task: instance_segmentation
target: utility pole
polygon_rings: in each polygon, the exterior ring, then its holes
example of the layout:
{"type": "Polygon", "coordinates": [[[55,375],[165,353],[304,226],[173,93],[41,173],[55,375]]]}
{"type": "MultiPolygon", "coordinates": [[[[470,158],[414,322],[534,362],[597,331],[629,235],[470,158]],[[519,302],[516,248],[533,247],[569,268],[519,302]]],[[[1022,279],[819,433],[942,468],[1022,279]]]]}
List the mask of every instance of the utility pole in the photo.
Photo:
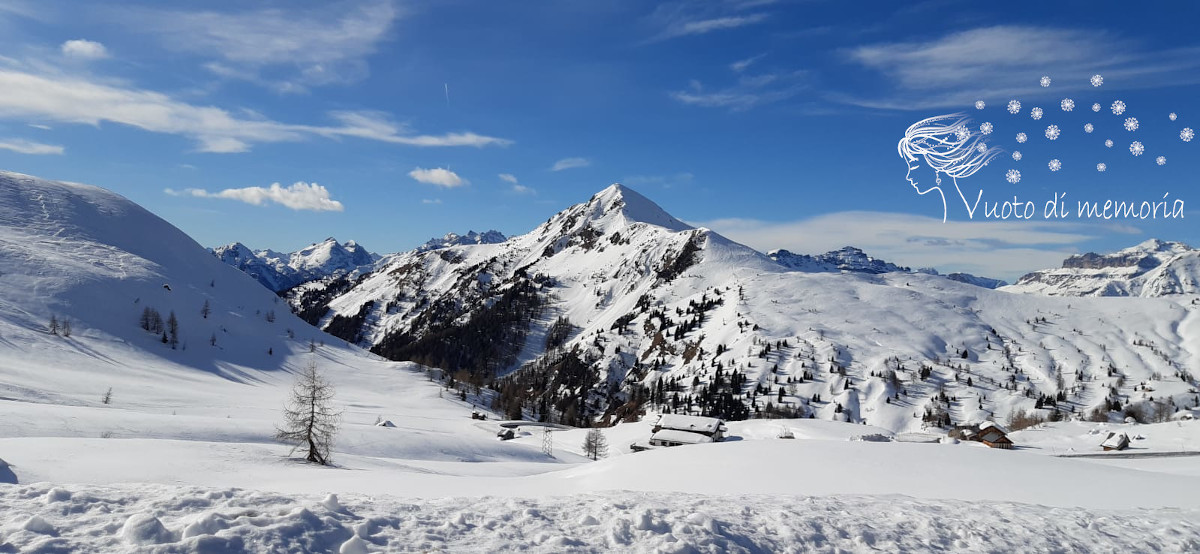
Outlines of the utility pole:
{"type": "Polygon", "coordinates": [[[543,452],[550,457],[553,458],[553,446],[552,429],[547,425],[543,427],[542,448],[543,452]]]}

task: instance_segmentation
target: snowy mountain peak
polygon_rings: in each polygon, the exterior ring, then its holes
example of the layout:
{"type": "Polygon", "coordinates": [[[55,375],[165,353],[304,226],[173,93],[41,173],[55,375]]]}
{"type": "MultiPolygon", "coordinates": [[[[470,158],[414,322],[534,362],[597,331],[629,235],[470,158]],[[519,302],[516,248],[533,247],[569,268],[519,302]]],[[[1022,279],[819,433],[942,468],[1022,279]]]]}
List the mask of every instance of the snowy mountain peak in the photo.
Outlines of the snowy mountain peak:
{"type": "Polygon", "coordinates": [[[675,231],[690,230],[694,228],[671,216],[655,203],[632,189],[618,183],[615,183],[596,194],[584,206],[593,221],[615,222],[617,229],[637,223],[653,225],[675,231]]]}
{"type": "Polygon", "coordinates": [[[1162,296],[1200,292],[1200,252],[1183,243],[1150,239],[1137,245],[1108,254],[1090,252],[1071,256],[1064,260],[1061,268],[1036,271],[1023,276],[1016,284],[1004,289],[1013,292],[1032,293],[1056,296],[1162,296]]]}
{"type": "Polygon", "coordinates": [[[414,250],[417,252],[426,252],[455,246],[477,244],[496,244],[501,243],[507,240],[506,236],[498,231],[494,230],[490,230],[480,233],[471,230],[463,236],[453,232],[448,233],[440,238],[433,238],[414,250]]]}
{"type": "Polygon", "coordinates": [[[213,248],[212,253],[223,262],[239,269],[253,277],[270,290],[277,292],[288,289],[307,281],[345,275],[371,266],[381,257],[370,252],[354,241],[348,241],[344,244],[339,243],[333,236],[292,253],[281,253],[267,249],[254,251],[239,242],[213,248]]]}
{"type": "Polygon", "coordinates": [[[840,249],[813,256],[793,253],[787,250],[782,249],[769,252],[768,256],[781,265],[790,269],[802,271],[846,271],[860,273],[878,274],[896,272],[910,272],[909,268],[874,258],[868,255],[861,249],[851,246],[847,246],[840,249]]]}

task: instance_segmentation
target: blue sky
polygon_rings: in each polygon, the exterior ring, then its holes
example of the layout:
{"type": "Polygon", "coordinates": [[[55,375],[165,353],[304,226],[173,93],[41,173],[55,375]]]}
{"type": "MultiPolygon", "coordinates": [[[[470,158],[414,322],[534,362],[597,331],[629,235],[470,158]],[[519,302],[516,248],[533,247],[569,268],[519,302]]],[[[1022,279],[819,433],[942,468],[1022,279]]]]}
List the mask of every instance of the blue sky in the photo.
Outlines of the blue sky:
{"type": "MultiPolygon", "coordinates": [[[[1189,218],[1094,220],[1043,220],[1043,203],[1063,191],[1073,212],[1075,200],[1161,201],[1163,195],[1193,203],[1200,141],[1181,141],[1182,127],[1200,127],[1200,47],[1194,25],[1200,10],[1182,3],[1010,2],[986,8],[975,2],[791,2],[784,0],[491,2],[372,0],[333,2],[149,2],[101,3],[7,0],[0,13],[0,168],[107,187],[147,207],[209,246],[239,240],[255,248],[293,250],[323,238],[356,239],[378,253],[408,249],[437,234],[494,228],[511,235],[527,231],[557,211],[617,181],[638,190],[681,219],[715,229],[757,248],[817,252],[851,244],[901,264],[964,270],[1011,279],[1031,269],[1056,265],[1066,253],[1122,248],[1152,237],[1200,244],[1200,228],[1189,218]],[[994,126],[987,145],[1003,151],[978,173],[959,181],[969,200],[981,189],[983,201],[1034,200],[1039,216],[1033,220],[971,221],[951,186],[945,216],[937,194],[916,195],[896,146],[910,124],[928,117],[957,112],[994,126]],[[1135,139],[1147,150],[1136,158],[1127,150],[1135,139]],[[1062,130],[1054,142],[1043,135],[1051,123],[1062,130]],[[1004,110],[1012,98],[1023,104],[1017,116],[1004,110]],[[1009,168],[1022,172],[1016,185],[1004,180],[1009,168]],[[1138,118],[1137,131],[1122,129],[1126,117],[1138,118]],[[1110,108],[1116,99],[1128,107],[1119,117],[1110,108]],[[1077,103],[1070,113],[1059,108],[1064,97],[1077,103]]],[[[931,183],[934,171],[918,162],[921,186],[931,183]]]]}

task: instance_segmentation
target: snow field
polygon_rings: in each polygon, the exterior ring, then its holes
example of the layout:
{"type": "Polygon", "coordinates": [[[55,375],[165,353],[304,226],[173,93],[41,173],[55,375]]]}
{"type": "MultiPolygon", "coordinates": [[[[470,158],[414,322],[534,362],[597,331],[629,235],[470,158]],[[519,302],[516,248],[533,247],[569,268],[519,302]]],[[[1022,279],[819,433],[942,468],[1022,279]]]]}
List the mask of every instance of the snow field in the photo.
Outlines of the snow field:
{"type": "Polygon", "coordinates": [[[1161,511],[1059,508],[1013,503],[980,504],[953,500],[920,500],[906,497],[712,496],[683,493],[604,492],[568,497],[518,498],[443,498],[412,503],[402,499],[361,495],[285,495],[245,490],[162,485],[57,487],[39,484],[11,487],[0,496],[0,510],[9,515],[0,527],[0,548],[32,552],[71,551],[207,552],[276,551],[337,552],[671,552],[839,552],[952,550],[958,552],[1148,551],[1187,552],[1200,548],[1200,509],[1161,511]]]}

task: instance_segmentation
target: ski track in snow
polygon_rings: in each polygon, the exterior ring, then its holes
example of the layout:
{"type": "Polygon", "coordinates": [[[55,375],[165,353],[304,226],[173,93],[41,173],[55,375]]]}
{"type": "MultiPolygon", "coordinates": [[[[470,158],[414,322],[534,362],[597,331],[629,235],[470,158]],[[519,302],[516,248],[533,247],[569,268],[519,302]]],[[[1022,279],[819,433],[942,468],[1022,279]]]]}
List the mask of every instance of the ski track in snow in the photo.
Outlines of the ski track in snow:
{"type": "Polygon", "coordinates": [[[448,498],[414,501],[393,497],[288,495],[243,490],[161,485],[138,485],[121,488],[35,484],[0,488],[0,512],[6,514],[0,550],[39,551],[241,552],[246,551],[364,552],[371,551],[426,552],[797,552],[942,551],[971,552],[1020,551],[1030,552],[1135,551],[1193,552],[1200,548],[1200,510],[1092,510],[1011,503],[978,504],[952,500],[919,500],[903,496],[881,497],[712,496],[691,494],[613,492],[567,497],[523,498],[448,498]]]}

